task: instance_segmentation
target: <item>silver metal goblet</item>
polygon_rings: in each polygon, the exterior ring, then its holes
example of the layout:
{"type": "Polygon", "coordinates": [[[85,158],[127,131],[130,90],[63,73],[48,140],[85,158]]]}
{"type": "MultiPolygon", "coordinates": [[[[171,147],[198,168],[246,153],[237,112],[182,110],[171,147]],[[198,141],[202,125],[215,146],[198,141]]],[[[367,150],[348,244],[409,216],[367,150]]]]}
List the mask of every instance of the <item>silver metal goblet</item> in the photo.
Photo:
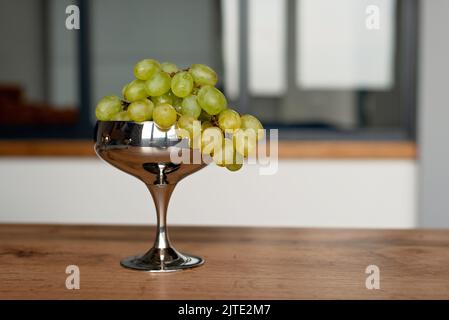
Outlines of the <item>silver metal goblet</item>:
{"type": "Polygon", "coordinates": [[[171,156],[172,152],[190,152],[191,158],[195,157],[194,153],[199,151],[188,148],[188,140],[180,139],[177,135],[174,127],[165,131],[161,130],[151,121],[139,123],[124,121],[98,121],[95,130],[95,151],[99,157],[115,167],[139,179],[146,184],[153,198],[157,214],[157,221],[156,238],[153,246],[146,254],[129,257],[121,261],[122,266],[133,269],[154,272],[170,272],[198,266],[205,262],[202,258],[179,252],[171,246],[167,228],[167,209],[171,195],[177,183],[185,177],[205,167],[206,162],[192,163],[173,162],[171,156]]]}

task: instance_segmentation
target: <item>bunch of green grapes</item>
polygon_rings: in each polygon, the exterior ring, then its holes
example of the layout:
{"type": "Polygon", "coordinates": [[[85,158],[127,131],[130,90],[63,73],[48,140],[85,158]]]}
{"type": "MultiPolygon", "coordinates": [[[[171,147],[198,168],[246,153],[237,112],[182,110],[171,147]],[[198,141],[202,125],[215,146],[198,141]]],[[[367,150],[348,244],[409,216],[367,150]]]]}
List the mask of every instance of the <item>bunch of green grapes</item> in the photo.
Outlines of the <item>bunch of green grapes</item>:
{"type": "Polygon", "coordinates": [[[153,59],[145,59],[138,62],[134,67],[134,80],[123,87],[122,92],[122,98],[115,96],[106,96],[99,101],[96,108],[96,118],[101,121],[127,121],[142,122],[152,120],[161,130],[167,130],[175,124],[181,138],[189,138],[191,147],[201,149],[202,153],[211,156],[215,163],[232,171],[237,171],[242,167],[243,159],[256,153],[258,140],[263,136],[263,126],[257,118],[251,115],[242,115],[228,107],[227,99],[221,91],[215,87],[218,79],[215,71],[206,65],[200,64],[194,64],[186,69],[179,69],[175,64],[166,62],[160,63],[153,59]],[[198,130],[193,130],[197,124],[198,130]]]}

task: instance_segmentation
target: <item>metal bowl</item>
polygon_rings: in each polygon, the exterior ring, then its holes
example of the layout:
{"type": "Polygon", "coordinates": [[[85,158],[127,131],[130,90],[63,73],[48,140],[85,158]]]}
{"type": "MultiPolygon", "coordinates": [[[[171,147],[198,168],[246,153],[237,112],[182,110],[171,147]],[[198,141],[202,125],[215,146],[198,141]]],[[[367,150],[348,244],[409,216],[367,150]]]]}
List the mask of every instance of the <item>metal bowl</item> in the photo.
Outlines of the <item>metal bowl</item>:
{"type": "Polygon", "coordinates": [[[121,261],[122,266],[133,269],[155,272],[170,272],[198,266],[205,262],[202,258],[179,252],[172,247],[167,232],[166,219],[169,200],[174,188],[179,181],[189,175],[205,167],[207,164],[201,161],[194,163],[193,159],[201,159],[200,151],[189,148],[187,140],[179,138],[174,127],[167,130],[161,130],[151,121],[139,123],[124,121],[98,121],[95,128],[95,151],[100,158],[117,168],[139,179],[146,184],[152,196],[157,211],[157,225],[155,242],[152,248],[145,254],[127,258],[121,261]],[[188,163],[178,161],[181,152],[187,152],[192,161],[188,163]]]}

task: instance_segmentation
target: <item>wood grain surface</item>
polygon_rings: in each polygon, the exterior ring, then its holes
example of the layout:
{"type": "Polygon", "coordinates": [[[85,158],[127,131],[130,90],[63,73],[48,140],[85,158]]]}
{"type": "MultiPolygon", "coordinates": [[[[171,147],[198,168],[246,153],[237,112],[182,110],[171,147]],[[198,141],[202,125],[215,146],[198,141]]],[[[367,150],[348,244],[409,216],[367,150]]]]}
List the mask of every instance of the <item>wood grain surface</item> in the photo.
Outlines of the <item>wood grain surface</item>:
{"type": "MultiPolygon", "coordinates": [[[[356,141],[279,141],[278,148],[278,156],[282,159],[392,159],[415,159],[417,155],[416,145],[414,142],[394,141],[364,141],[360,142],[356,141]]],[[[47,157],[52,156],[76,156],[91,157],[95,156],[93,146],[93,142],[89,140],[0,140],[0,156],[43,156],[47,157]]]]}
{"type": "Polygon", "coordinates": [[[449,299],[449,231],[417,230],[358,230],[184,227],[171,227],[172,239],[178,250],[203,256],[206,260],[205,265],[190,270],[167,274],[155,274],[128,270],[119,266],[119,260],[124,257],[146,251],[152,242],[154,234],[153,227],[0,225],[0,299],[257,299],[449,299]],[[77,290],[69,290],[65,288],[66,266],[74,264],[80,268],[81,288],[77,290]],[[366,267],[373,264],[380,268],[380,290],[369,290],[365,288],[366,267]]]}

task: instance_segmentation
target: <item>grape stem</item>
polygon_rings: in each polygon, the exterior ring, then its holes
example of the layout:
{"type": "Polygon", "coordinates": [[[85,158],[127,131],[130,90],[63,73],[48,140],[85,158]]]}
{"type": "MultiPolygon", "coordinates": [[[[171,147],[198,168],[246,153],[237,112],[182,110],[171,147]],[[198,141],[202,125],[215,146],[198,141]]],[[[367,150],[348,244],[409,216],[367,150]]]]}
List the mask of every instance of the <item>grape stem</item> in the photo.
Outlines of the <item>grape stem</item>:
{"type": "Polygon", "coordinates": [[[179,71],[169,73],[169,74],[171,78],[175,75],[181,72],[186,71],[188,72],[190,69],[191,68],[184,68],[186,69],[177,70],[179,71]]]}
{"type": "Polygon", "coordinates": [[[215,115],[213,115],[210,120],[211,122],[214,126],[219,127],[218,121],[218,117],[215,115]]]}
{"type": "Polygon", "coordinates": [[[121,104],[122,104],[124,110],[127,110],[129,105],[130,105],[130,102],[123,100],[121,100],[121,104]]]}

